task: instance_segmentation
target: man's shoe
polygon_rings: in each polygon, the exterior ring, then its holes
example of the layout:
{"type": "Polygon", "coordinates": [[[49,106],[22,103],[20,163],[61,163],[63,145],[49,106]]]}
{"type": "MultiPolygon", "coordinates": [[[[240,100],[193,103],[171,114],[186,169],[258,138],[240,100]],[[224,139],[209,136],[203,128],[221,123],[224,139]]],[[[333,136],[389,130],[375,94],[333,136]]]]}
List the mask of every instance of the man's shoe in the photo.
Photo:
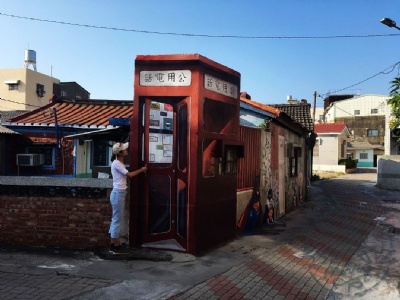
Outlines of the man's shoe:
{"type": "Polygon", "coordinates": [[[123,245],[114,246],[114,244],[111,244],[109,250],[110,253],[114,255],[129,254],[129,250],[125,247],[121,246],[123,245]]]}

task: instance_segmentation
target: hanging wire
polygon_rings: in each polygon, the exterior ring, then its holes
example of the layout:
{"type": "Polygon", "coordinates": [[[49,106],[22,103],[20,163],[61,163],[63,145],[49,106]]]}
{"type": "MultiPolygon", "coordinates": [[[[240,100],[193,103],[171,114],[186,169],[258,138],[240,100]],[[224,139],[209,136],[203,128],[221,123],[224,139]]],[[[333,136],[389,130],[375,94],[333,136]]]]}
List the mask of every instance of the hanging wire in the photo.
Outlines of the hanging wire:
{"type": "Polygon", "coordinates": [[[0,100],[8,102],[10,102],[23,105],[28,106],[39,108],[42,106],[40,106],[34,105],[26,103],[18,102],[13,100],[3,99],[5,98],[0,98],[0,100]]]}
{"type": "Polygon", "coordinates": [[[388,67],[382,71],[371,76],[359,82],[349,86],[341,89],[335,90],[332,92],[328,92],[318,96],[321,97],[321,98],[327,96],[325,95],[335,94],[335,93],[350,89],[351,88],[367,81],[381,74],[389,74],[395,70],[396,66],[398,66],[398,72],[399,74],[400,61],[399,61],[397,62],[389,67],[388,67]],[[388,70],[390,71],[385,71],[388,70]]]}
{"type": "Polygon", "coordinates": [[[0,16],[4,16],[14,18],[24,19],[34,21],[53,23],[64,25],[83,27],[90,28],[108,30],[139,33],[149,34],[166,35],[179,36],[194,37],[217,38],[224,38],[247,39],[324,39],[347,38],[370,38],[381,37],[400,36],[400,34],[381,34],[359,35],[344,35],[322,36],[253,36],[231,35],[221,35],[199,34],[189,33],[167,32],[132,29],[120,28],[112,27],[91,25],[52,20],[21,16],[3,13],[0,13],[0,16]]]}

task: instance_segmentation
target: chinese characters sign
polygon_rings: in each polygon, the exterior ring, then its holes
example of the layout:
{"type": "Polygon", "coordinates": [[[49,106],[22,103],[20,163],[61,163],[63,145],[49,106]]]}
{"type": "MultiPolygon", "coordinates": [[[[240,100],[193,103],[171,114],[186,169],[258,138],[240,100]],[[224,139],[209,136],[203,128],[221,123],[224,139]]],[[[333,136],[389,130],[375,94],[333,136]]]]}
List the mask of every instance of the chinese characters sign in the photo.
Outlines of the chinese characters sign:
{"type": "Polygon", "coordinates": [[[235,98],[239,97],[238,96],[238,89],[237,85],[230,83],[212,76],[207,74],[205,74],[204,81],[205,88],[214,92],[235,98]]]}
{"type": "Polygon", "coordinates": [[[140,85],[143,86],[191,86],[191,70],[165,70],[163,71],[140,71],[140,85]]]}

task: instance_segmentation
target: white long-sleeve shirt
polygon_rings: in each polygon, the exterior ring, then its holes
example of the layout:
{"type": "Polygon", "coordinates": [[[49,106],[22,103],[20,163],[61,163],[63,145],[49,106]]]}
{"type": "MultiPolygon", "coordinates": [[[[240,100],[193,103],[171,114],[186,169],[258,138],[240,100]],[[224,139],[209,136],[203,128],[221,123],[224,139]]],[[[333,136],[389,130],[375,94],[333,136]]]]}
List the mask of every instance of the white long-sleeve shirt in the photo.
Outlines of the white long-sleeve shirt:
{"type": "Polygon", "coordinates": [[[115,159],[112,163],[111,167],[111,171],[113,179],[113,188],[122,189],[127,189],[127,178],[126,173],[127,175],[128,171],[123,163],[122,163],[117,159],[115,159]]]}

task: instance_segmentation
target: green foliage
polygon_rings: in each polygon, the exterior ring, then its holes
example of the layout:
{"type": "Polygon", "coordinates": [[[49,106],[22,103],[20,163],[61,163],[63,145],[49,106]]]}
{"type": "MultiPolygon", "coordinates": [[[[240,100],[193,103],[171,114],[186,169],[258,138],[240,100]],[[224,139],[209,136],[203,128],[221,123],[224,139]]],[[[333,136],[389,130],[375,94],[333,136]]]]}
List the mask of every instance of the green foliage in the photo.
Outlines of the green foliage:
{"type": "Polygon", "coordinates": [[[391,87],[390,96],[393,98],[388,99],[387,104],[391,105],[392,115],[393,118],[389,123],[390,130],[391,129],[397,128],[400,124],[400,77],[397,77],[389,83],[391,83],[391,87]]]}
{"type": "Polygon", "coordinates": [[[338,165],[345,165],[347,170],[347,168],[356,168],[357,166],[357,164],[355,160],[349,159],[340,159],[338,163],[338,165]]]}
{"type": "Polygon", "coordinates": [[[266,131],[269,131],[270,129],[270,127],[271,119],[265,118],[267,119],[264,119],[263,123],[260,124],[259,127],[266,131]]]}

